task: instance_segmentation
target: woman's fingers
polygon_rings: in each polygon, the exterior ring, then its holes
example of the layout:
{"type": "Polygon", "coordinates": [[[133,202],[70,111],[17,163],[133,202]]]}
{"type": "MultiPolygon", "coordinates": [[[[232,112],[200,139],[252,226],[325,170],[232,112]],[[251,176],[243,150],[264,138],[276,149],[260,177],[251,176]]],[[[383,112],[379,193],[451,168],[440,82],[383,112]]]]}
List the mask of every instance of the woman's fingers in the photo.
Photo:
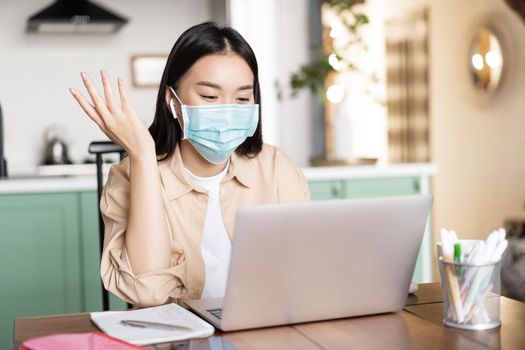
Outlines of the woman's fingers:
{"type": "Polygon", "coordinates": [[[123,81],[120,77],[116,80],[118,81],[118,86],[121,103],[124,110],[129,110],[131,109],[131,105],[128,98],[127,91],[124,85],[123,81]]]}
{"type": "Polygon", "coordinates": [[[98,125],[101,130],[105,134],[113,141],[118,143],[118,139],[115,134],[108,130],[103,121],[92,104],[85,99],[76,89],[70,88],[69,91],[77,101],[88,116],[98,125]]]}
{"type": "Polygon", "coordinates": [[[77,101],[86,114],[104,131],[105,130],[105,126],[102,119],[94,107],[94,106],[85,99],[80,92],[79,93],[76,89],[70,88],[69,90],[70,92],[77,101]]]}
{"type": "Polygon", "coordinates": [[[104,93],[105,98],[108,109],[112,112],[116,111],[118,107],[115,102],[115,100],[109,78],[106,71],[102,70],[100,72],[103,85],[104,93]]]}
{"type": "Polygon", "coordinates": [[[85,112],[100,128],[110,139],[119,144],[129,151],[127,147],[142,149],[144,145],[150,145],[152,141],[151,136],[134,112],[128,97],[127,91],[121,78],[118,78],[118,87],[121,104],[113,92],[107,71],[102,70],[100,72],[104,90],[103,96],[100,95],[87,74],[82,71],[81,75],[83,82],[92,100],[92,103],[75,89],[70,89],[71,93],[85,112]]]}
{"type": "Polygon", "coordinates": [[[105,102],[100,96],[86,73],[82,72],[81,75],[84,84],[88,92],[92,99],[95,108],[101,117],[104,119],[105,115],[105,114],[109,114],[109,111],[105,103],[105,102]]]}

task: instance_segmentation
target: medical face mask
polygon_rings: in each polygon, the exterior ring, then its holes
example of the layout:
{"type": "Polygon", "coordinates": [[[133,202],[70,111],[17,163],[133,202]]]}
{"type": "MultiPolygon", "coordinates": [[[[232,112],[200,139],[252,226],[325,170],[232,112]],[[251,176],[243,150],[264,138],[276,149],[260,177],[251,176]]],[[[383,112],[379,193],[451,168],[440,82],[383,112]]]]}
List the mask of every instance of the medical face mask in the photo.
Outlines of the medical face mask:
{"type": "MultiPolygon", "coordinates": [[[[183,139],[187,139],[204,158],[211,163],[216,164],[220,164],[226,161],[239,145],[241,145],[248,137],[253,136],[258,124],[259,108],[258,104],[249,105],[229,104],[201,105],[188,106],[182,103],[174,90],[170,87],[171,90],[181,105],[182,119],[183,139]]],[[[169,103],[171,112],[176,119],[178,118],[173,99],[169,103]]]]}

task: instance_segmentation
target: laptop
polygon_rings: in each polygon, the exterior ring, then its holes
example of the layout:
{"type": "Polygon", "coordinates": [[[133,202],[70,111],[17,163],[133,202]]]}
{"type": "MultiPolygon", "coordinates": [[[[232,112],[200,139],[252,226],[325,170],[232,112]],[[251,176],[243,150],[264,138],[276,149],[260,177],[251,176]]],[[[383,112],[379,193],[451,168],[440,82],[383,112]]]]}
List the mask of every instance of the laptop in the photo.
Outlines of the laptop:
{"type": "Polygon", "coordinates": [[[405,305],[411,280],[422,240],[432,200],[429,195],[334,200],[303,203],[260,205],[240,208],[237,213],[227,285],[225,297],[218,299],[183,300],[190,309],[222,331],[229,331],[333,319],[398,311],[405,305]]]}

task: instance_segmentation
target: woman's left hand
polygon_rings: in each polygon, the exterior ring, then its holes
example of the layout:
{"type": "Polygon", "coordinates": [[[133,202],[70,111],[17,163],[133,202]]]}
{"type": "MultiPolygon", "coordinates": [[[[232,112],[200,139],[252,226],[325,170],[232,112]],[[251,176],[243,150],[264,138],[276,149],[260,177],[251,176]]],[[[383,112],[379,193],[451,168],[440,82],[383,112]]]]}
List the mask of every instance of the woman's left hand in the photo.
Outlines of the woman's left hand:
{"type": "Polygon", "coordinates": [[[131,157],[140,157],[147,153],[154,152],[154,142],[149,132],[135,112],[128,98],[127,92],[121,79],[118,77],[118,88],[120,96],[120,102],[116,99],[111,88],[108,76],[105,71],[101,71],[101,75],[104,91],[104,96],[100,95],[86,73],[81,73],[82,80],[91,98],[92,104],[75,89],[70,89],[70,91],[85,112],[112,141],[122,146],[131,157]]]}

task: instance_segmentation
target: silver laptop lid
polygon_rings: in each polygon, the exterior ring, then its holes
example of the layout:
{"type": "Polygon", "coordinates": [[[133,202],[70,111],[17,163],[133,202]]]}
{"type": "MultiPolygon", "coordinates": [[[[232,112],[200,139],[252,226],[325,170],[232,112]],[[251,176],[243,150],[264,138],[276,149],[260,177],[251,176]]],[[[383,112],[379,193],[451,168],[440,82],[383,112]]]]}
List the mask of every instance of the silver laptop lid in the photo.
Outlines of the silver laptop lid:
{"type": "Polygon", "coordinates": [[[220,329],[227,330],[252,328],[395,311],[401,309],[404,305],[423,235],[431,203],[431,196],[417,196],[340,200],[290,204],[268,205],[241,208],[237,214],[228,282],[220,329]]]}

